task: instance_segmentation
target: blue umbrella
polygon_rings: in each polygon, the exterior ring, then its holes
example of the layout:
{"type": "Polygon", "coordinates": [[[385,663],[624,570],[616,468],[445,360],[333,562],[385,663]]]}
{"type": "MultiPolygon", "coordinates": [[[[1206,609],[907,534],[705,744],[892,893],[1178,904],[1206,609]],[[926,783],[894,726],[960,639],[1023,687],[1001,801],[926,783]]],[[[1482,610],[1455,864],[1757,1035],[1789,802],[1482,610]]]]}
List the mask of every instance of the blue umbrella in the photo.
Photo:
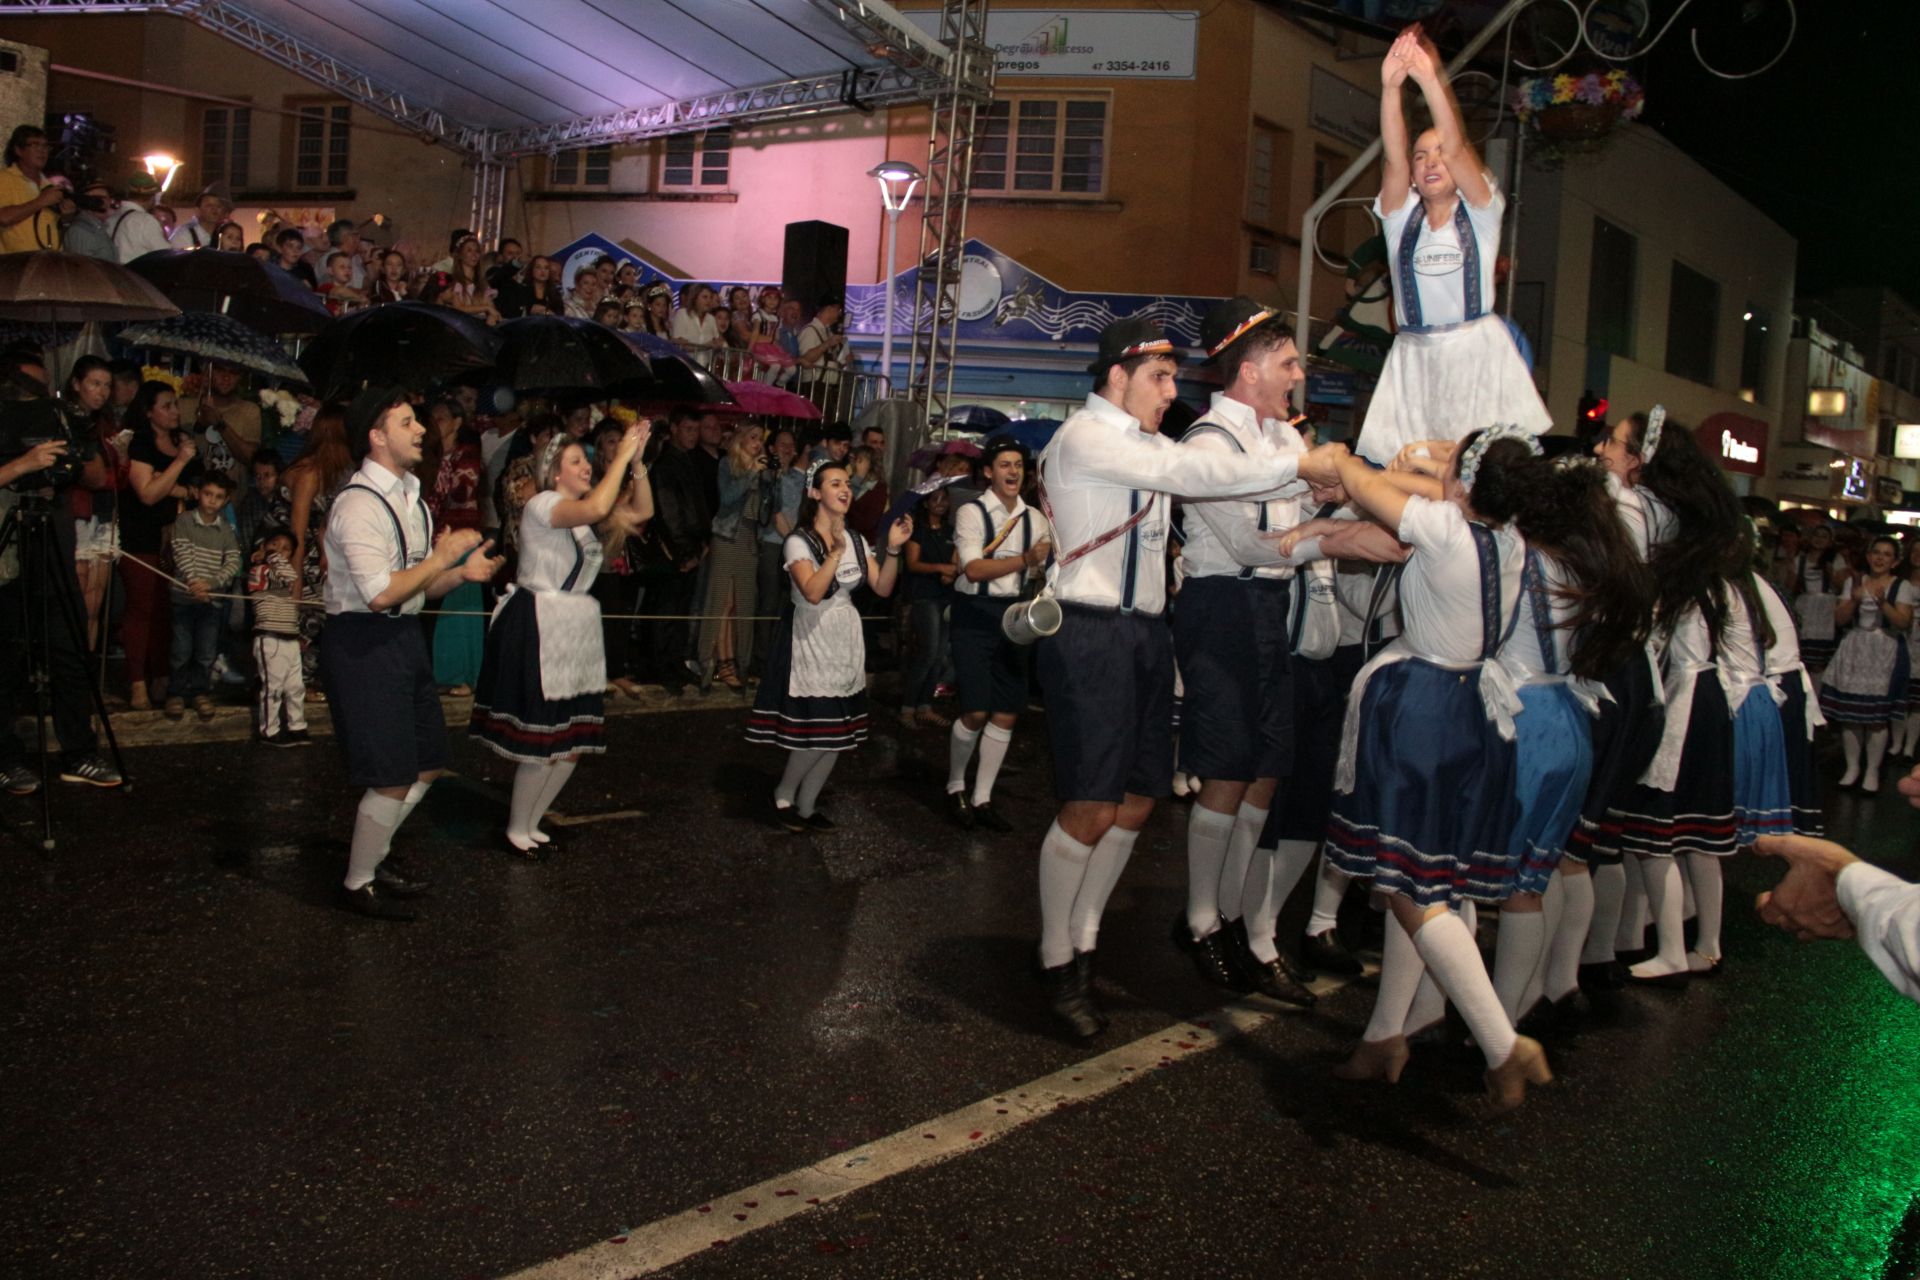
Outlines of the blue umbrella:
{"type": "Polygon", "coordinates": [[[1006,429],[996,434],[1013,439],[1028,449],[1030,453],[1037,454],[1044,448],[1061,425],[1061,419],[1028,419],[1009,423],[1006,429]]]}
{"type": "Polygon", "coordinates": [[[1008,426],[1011,421],[1007,414],[989,407],[978,405],[957,406],[947,417],[947,427],[972,432],[996,432],[1008,426]]]}
{"type": "Polygon", "coordinates": [[[165,319],[132,325],[120,332],[119,339],[129,345],[181,352],[223,362],[304,385],[308,378],[278,342],[225,315],[208,312],[185,312],[165,319]]]}

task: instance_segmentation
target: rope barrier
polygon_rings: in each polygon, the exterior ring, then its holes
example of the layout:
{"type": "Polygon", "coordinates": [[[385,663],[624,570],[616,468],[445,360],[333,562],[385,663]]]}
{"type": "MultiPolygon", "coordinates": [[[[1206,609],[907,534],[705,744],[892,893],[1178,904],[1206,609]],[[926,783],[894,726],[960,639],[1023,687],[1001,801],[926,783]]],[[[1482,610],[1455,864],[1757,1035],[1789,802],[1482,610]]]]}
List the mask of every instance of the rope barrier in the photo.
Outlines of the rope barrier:
{"type": "MultiPolygon", "coordinates": [[[[779,621],[783,615],[698,614],[670,615],[640,613],[634,614],[603,614],[601,619],[616,621],[650,620],[655,621],[695,621],[731,619],[736,622],[779,621]]],[[[158,567],[116,548],[113,554],[116,560],[129,560],[190,594],[191,590],[188,584],[158,567]]],[[[491,618],[491,610],[450,610],[425,608],[410,616],[469,617],[491,618]]],[[[258,598],[246,593],[210,592],[207,600],[232,600],[251,602],[258,598]]],[[[293,602],[299,607],[324,609],[324,601],[301,599],[293,602]]]]}

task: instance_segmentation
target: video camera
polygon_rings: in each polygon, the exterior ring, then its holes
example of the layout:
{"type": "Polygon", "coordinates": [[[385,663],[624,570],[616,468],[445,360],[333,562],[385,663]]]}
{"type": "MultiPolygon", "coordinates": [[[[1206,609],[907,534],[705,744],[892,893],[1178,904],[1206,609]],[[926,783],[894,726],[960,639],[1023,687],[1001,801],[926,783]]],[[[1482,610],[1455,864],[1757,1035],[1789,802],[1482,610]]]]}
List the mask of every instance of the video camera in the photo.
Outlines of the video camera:
{"type": "Polygon", "coordinates": [[[50,488],[66,488],[78,481],[83,466],[95,456],[97,447],[91,436],[59,400],[45,397],[0,403],[0,463],[12,461],[37,446],[51,440],[63,441],[69,448],[50,468],[21,476],[10,487],[23,493],[50,488]]]}

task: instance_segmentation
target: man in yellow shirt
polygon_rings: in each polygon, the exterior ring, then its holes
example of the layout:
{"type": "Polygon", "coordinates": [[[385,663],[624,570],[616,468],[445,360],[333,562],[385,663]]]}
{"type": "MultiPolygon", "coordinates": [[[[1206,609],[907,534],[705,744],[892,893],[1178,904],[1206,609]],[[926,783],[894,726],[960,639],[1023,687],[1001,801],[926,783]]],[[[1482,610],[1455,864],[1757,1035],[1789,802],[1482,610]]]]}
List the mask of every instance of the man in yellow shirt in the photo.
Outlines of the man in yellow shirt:
{"type": "Polygon", "coordinates": [[[61,248],[60,217],[70,215],[77,209],[66,192],[47,183],[43,172],[51,147],[43,130],[24,124],[14,130],[4,150],[4,168],[0,170],[0,254],[61,248]]]}

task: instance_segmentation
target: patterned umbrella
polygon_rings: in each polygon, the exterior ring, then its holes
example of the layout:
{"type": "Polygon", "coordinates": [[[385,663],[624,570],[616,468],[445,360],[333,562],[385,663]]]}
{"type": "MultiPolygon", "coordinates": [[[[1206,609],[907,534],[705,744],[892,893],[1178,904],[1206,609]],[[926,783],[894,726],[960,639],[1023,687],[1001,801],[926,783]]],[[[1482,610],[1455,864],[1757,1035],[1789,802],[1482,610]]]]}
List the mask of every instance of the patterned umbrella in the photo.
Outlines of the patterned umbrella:
{"type": "Polygon", "coordinates": [[[734,397],[737,407],[734,411],[742,414],[809,419],[818,419],[822,416],[819,408],[811,402],[792,392],[755,381],[750,380],[723,384],[734,397]]]}
{"type": "Polygon", "coordinates": [[[46,325],[68,323],[157,319],[178,313],[179,308],[139,275],[106,260],[48,250],[0,255],[0,318],[46,325]]]}
{"type": "Polygon", "coordinates": [[[138,257],[128,268],[148,280],[183,309],[227,314],[264,333],[312,334],[325,327],[331,316],[319,295],[278,266],[262,263],[247,254],[202,249],[198,250],[158,250],[138,257]]]}
{"type": "Polygon", "coordinates": [[[120,333],[120,340],[133,345],[183,352],[224,362],[304,385],[308,377],[277,342],[222,314],[188,312],[159,321],[131,326],[120,333]]]}

